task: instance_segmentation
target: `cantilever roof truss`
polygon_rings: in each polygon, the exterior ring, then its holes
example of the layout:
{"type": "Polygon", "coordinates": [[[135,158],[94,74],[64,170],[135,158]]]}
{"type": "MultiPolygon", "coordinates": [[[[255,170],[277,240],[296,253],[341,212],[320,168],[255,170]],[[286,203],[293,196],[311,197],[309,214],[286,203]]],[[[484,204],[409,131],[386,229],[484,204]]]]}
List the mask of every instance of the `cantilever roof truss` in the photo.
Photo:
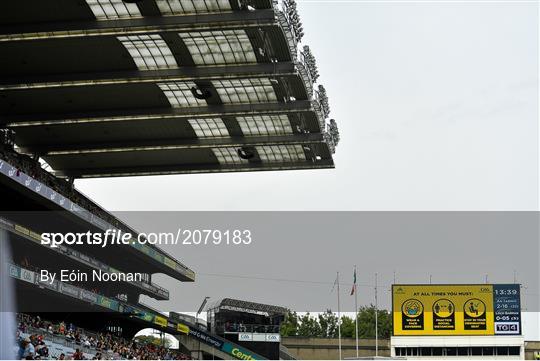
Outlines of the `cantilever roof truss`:
{"type": "Polygon", "coordinates": [[[279,306],[264,304],[241,300],[228,298],[224,298],[217,301],[209,305],[207,308],[208,311],[217,311],[221,309],[226,310],[250,313],[261,314],[269,317],[278,316],[284,316],[288,312],[286,308],[279,306]]]}
{"type": "Polygon", "coordinates": [[[268,170],[333,168],[332,154],[339,137],[334,122],[328,127],[329,106],[324,88],[314,84],[319,75],[309,48],[299,49],[301,29],[293,0],[284,0],[281,4],[273,0],[142,0],[135,3],[118,0],[12,0],[0,4],[0,53],[7,55],[0,58],[0,126],[13,130],[16,144],[26,152],[43,157],[58,174],[70,177],[84,177],[268,170]]]}

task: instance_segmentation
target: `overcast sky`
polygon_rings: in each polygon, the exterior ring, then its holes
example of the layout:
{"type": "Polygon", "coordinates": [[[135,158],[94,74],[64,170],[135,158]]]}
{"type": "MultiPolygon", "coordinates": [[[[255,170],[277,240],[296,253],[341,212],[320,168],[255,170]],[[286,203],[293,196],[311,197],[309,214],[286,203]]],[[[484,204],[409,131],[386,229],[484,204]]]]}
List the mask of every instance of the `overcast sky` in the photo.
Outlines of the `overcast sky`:
{"type": "Polygon", "coordinates": [[[403,3],[348,1],[316,1],[300,0],[299,8],[306,35],[303,42],[310,45],[317,59],[321,76],[319,82],[327,87],[333,116],[338,122],[342,138],[335,156],[336,170],[328,170],[140,177],[76,181],[76,186],[107,208],[117,210],[455,210],[532,210],[538,208],[538,141],[537,107],[538,13],[536,3],[508,2],[403,3]]]}
{"type": "Polygon", "coordinates": [[[86,180],[75,181],[78,188],[109,210],[457,210],[538,210],[538,2],[496,1],[391,2],[381,1],[298,0],[299,10],[306,34],[303,43],[310,46],[317,59],[321,76],[319,82],[325,85],[330,99],[331,115],[338,123],[342,137],[335,156],[336,170],[164,176],[86,180]]]}

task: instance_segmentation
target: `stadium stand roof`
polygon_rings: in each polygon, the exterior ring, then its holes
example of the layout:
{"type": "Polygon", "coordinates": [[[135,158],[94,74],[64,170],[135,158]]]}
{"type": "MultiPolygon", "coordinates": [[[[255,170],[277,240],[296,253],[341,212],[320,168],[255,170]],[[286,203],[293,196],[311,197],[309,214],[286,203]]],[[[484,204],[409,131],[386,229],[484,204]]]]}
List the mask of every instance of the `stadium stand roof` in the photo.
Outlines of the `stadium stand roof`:
{"type": "Polygon", "coordinates": [[[185,173],[333,168],[332,156],[340,136],[335,121],[327,119],[330,111],[325,88],[317,83],[319,76],[314,56],[308,46],[299,47],[303,32],[293,0],[276,1],[270,0],[146,0],[125,2],[120,0],[18,0],[2,2],[0,6],[0,52],[7,55],[0,58],[0,126],[14,131],[14,143],[25,152],[42,157],[59,175],[72,178],[185,173]]]}
{"type": "Polygon", "coordinates": [[[270,317],[278,315],[278,316],[285,315],[288,311],[285,307],[270,305],[235,299],[228,298],[224,298],[215,302],[208,306],[208,310],[225,310],[249,313],[261,314],[270,317]]]}

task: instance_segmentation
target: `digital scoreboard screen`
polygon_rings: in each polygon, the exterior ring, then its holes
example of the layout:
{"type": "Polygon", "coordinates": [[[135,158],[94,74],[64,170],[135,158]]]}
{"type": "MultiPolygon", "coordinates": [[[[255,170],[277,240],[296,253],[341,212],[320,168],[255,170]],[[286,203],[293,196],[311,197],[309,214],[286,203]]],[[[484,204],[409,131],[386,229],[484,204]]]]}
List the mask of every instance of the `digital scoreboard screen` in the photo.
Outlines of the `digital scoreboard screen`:
{"type": "Polygon", "coordinates": [[[393,336],[414,335],[521,335],[520,287],[518,284],[484,284],[480,285],[392,285],[393,331],[393,336]]]}

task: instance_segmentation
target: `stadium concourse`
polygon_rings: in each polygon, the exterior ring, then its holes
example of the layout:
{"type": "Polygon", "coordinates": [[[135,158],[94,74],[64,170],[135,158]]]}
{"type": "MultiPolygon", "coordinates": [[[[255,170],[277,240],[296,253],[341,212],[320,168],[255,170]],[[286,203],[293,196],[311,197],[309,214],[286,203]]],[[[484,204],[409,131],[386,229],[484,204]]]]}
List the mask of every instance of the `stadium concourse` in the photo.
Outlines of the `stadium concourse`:
{"type": "Polygon", "coordinates": [[[33,357],[110,358],[219,358],[262,359],[267,357],[207,330],[194,319],[176,313],[172,318],[139,302],[141,294],[159,300],[169,300],[169,291],[153,282],[152,275],[161,272],[181,282],[195,282],[195,271],[158,247],[135,242],[124,246],[101,248],[85,244],[63,245],[53,248],[40,242],[42,233],[81,233],[120,230],[136,237],[138,233],[73,187],[76,178],[214,172],[260,171],[334,168],[332,155],[340,138],[336,122],[329,118],[330,109],[325,87],[318,83],[319,75],[314,55],[309,47],[301,43],[303,31],[294,0],[5,0],[0,6],[0,75],[0,240],[5,260],[0,270],[14,285],[2,290],[3,296],[14,296],[13,307],[1,311],[18,312],[21,352],[34,350],[33,357]],[[120,280],[113,288],[98,281],[43,281],[42,271],[55,272],[65,269],[114,274],[138,272],[141,278],[120,280]],[[138,345],[132,341],[137,332],[148,327],[174,335],[180,340],[180,351],[138,345]]]}

